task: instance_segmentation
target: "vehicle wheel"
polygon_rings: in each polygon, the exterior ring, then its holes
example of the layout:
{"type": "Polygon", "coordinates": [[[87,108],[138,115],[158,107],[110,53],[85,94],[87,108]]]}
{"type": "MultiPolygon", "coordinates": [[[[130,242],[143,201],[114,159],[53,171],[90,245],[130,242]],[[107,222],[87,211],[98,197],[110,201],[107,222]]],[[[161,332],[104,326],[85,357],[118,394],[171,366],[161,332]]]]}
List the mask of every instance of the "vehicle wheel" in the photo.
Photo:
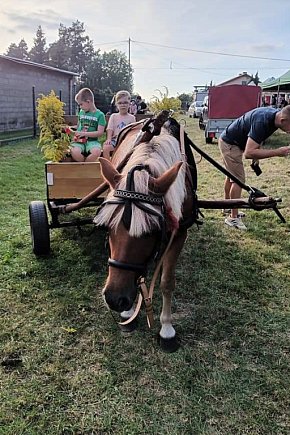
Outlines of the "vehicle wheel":
{"type": "Polygon", "coordinates": [[[45,204],[41,201],[32,201],[29,205],[29,216],[30,220],[31,234],[33,250],[36,256],[44,256],[50,254],[50,241],[49,228],[46,208],[45,204]]]}
{"type": "Polygon", "coordinates": [[[194,118],[198,117],[197,116],[194,112],[193,117],[194,118]]]}
{"type": "Polygon", "coordinates": [[[207,137],[205,138],[206,144],[212,144],[213,140],[213,138],[211,137],[207,137]]]}

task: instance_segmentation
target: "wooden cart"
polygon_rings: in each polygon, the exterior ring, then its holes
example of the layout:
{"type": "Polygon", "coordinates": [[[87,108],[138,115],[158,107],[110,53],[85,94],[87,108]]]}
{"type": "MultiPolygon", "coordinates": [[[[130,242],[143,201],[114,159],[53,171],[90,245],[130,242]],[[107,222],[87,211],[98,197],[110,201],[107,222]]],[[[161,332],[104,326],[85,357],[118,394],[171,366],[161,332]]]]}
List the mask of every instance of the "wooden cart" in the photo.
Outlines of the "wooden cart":
{"type": "MultiPolygon", "coordinates": [[[[88,163],[78,162],[57,163],[47,162],[45,166],[47,201],[47,205],[42,201],[32,201],[29,205],[29,213],[33,251],[38,256],[48,255],[50,251],[50,229],[71,226],[78,226],[92,223],[93,218],[73,218],[69,220],[65,219],[65,215],[60,220],[61,209],[67,204],[77,202],[100,185],[103,181],[101,174],[99,162],[92,162],[88,163]],[[48,218],[47,207],[51,216],[50,221],[48,218]]],[[[86,205],[86,207],[98,206],[102,203],[106,192],[86,205]]]]}

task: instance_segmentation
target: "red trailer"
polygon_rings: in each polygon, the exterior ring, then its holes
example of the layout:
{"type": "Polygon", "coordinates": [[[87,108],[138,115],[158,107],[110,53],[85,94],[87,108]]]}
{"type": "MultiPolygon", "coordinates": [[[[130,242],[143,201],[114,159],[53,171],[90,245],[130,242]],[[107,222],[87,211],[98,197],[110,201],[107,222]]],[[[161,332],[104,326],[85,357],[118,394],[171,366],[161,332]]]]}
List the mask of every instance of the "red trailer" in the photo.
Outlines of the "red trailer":
{"type": "Polygon", "coordinates": [[[209,89],[208,99],[204,103],[203,111],[199,123],[200,128],[205,130],[205,139],[206,143],[212,143],[213,139],[217,139],[220,135],[222,131],[236,119],[245,113],[261,105],[261,100],[262,90],[259,86],[237,85],[226,85],[224,86],[216,86],[209,89]]]}

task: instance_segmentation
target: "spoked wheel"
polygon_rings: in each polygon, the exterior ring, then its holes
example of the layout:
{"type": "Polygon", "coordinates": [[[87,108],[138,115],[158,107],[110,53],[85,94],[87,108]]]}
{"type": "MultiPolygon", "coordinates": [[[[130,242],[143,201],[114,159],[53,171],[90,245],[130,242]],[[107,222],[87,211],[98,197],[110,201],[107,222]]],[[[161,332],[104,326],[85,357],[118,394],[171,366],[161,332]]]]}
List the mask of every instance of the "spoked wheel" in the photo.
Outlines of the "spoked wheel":
{"type": "Polygon", "coordinates": [[[33,251],[36,256],[44,256],[50,254],[50,241],[49,228],[46,208],[45,204],[41,201],[32,201],[29,206],[29,213],[33,251]]]}

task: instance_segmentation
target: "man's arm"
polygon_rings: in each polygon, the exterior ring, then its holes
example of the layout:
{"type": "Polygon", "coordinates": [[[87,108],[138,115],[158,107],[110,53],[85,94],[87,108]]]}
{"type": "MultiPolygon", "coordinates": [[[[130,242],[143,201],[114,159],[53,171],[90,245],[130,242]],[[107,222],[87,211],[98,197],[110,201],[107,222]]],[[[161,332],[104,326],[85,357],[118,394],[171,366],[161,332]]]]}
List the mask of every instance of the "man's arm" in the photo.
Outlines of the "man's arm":
{"type": "Polygon", "coordinates": [[[244,153],[244,157],[247,159],[253,159],[258,160],[273,157],[285,157],[289,155],[290,155],[290,146],[286,146],[274,149],[266,149],[260,148],[260,144],[259,144],[249,137],[247,141],[244,153]]]}

